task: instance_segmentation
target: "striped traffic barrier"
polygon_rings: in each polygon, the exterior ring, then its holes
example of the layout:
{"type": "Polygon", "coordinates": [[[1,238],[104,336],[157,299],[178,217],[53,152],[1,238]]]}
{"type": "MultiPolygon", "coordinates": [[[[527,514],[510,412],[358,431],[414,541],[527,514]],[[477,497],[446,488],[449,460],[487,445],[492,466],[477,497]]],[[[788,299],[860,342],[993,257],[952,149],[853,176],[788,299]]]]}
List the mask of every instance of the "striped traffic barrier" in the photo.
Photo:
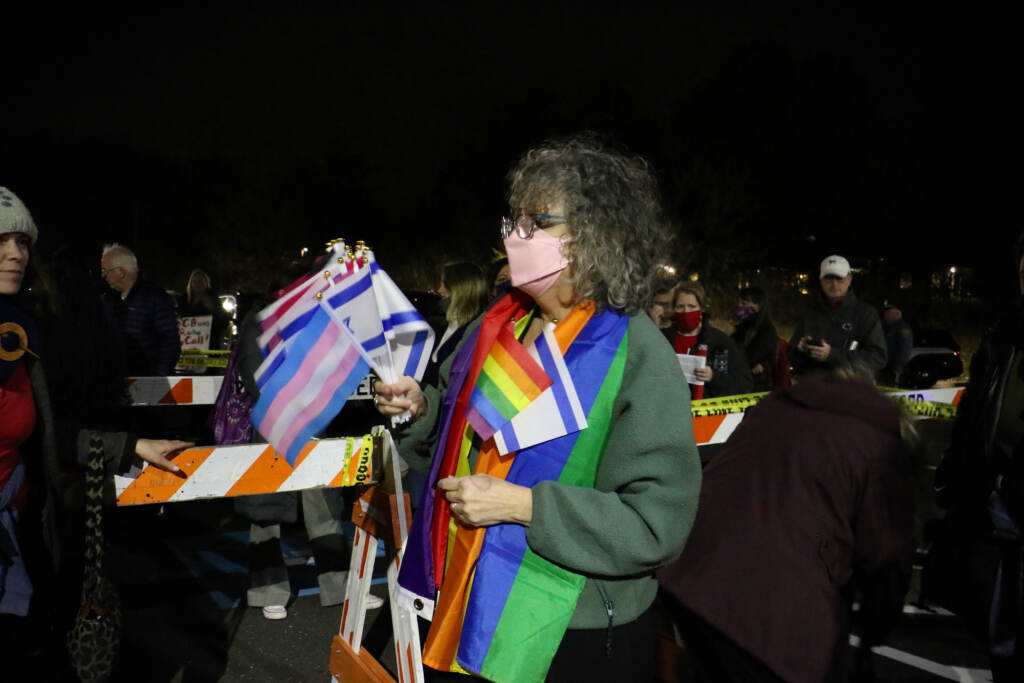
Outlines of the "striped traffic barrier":
{"type": "Polygon", "coordinates": [[[370,588],[374,564],[379,543],[378,539],[357,525],[353,543],[350,567],[346,589],[346,596],[342,609],[342,617],[339,629],[339,635],[343,642],[356,654],[360,652],[366,609],[365,604],[370,588]]]}
{"type": "Polygon", "coordinates": [[[408,495],[402,490],[401,475],[402,462],[395,452],[390,434],[381,427],[373,430],[382,440],[385,464],[381,484],[366,489],[353,504],[352,521],[357,527],[352,552],[347,590],[339,632],[332,638],[329,668],[333,681],[349,683],[396,683],[394,679],[361,644],[371,574],[379,541],[383,542],[391,561],[388,568],[388,593],[399,683],[424,683],[417,615],[396,598],[398,573],[411,520],[411,508],[408,495]]]}
{"type": "Polygon", "coordinates": [[[193,500],[301,490],[313,488],[370,485],[380,480],[383,472],[383,450],[381,437],[361,436],[310,441],[299,455],[293,467],[268,444],[258,444],[185,449],[170,459],[183,470],[180,475],[148,465],[124,475],[114,475],[117,506],[180,502],[193,500]]]}
{"type": "Polygon", "coordinates": [[[211,405],[215,402],[223,381],[223,376],[192,375],[194,376],[144,377],[127,377],[127,388],[129,400],[132,406],[169,406],[192,405],[211,405]]]}
{"type": "MultiPolygon", "coordinates": [[[[215,403],[223,382],[224,376],[191,375],[191,376],[145,377],[127,377],[127,390],[131,406],[162,406],[211,405],[215,403]]],[[[360,384],[348,400],[372,400],[369,375],[360,384]]]]}

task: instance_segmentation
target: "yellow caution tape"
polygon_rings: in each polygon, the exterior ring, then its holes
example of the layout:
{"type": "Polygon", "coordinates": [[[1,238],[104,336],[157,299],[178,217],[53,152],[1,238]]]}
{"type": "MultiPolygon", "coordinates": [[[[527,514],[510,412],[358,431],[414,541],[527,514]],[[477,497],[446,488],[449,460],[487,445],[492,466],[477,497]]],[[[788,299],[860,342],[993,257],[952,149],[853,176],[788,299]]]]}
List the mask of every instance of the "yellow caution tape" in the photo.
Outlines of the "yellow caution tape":
{"type": "Polygon", "coordinates": [[[754,393],[733,395],[693,401],[691,407],[693,417],[702,417],[744,412],[771,392],[758,392],[754,393]]]}
{"type": "Polygon", "coordinates": [[[958,409],[958,405],[940,403],[929,401],[918,401],[905,396],[893,396],[892,400],[905,408],[911,413],[918,416],[927,418],[951,420],[956,417],[958,409]]]}
{"type": "MultiPolygon", "coordinates": [[[[745,412],[771,392],[759,392],[692,401],[691,411],[693,417],[704,417],[745,412]]],[[[905,408],[911,413],[922,417],[938,419],[954,419],[957,413],[958,405],[920,400],[904,395],[892,395],[891,399],[905,408]]],[[[906,394],[904,390],[888,390],[894,393],[906,394]]]]}
{"type": "Polygon", "coordinates": [[[229,360],[230,351],[224,350],[200,350],[189,350],[182,352],[177,361],[177,366],[202,367],[217,367],[226,368],[229,360]]]}

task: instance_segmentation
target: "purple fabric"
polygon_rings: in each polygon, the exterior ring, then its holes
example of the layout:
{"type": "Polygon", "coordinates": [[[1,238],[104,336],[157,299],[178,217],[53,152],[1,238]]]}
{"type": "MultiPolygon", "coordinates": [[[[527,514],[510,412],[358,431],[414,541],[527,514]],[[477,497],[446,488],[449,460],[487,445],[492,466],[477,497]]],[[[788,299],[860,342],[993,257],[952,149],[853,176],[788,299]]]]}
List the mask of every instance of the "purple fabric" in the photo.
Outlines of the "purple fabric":
{"type": "Polygon", "coordinates": [[[253,397],[246,392],[240,380],[237,364],[239,346],[235,346],[231,353],[222,385],[207,423],[213,431],[216,445],[244,444],[250,443],[253,431],[251,412],[255,401],[253,397]]]}
{"type": "Polygon", "coordinates": [[[0,614],[12,614],[22,616],[27,615],[32,592],[32,584],[26,569],[16,535],[18,513],[10,504],[24,482],[25,468],[24,462],[19,461],[6,485],[0,492],[0,614]]]}

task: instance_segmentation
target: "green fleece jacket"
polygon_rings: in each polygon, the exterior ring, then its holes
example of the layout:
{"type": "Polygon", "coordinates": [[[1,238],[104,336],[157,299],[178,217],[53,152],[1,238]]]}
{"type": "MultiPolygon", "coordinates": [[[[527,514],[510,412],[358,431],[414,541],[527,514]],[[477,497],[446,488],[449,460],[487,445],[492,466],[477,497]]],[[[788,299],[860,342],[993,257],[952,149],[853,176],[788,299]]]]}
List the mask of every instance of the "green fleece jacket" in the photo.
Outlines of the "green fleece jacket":
{"type": "MultiPolygon", "coordinates": [[[[621,389],[614,403],[609,436],[592,489],[565,485],[550,480],[533,486],[532,522],[526,533],[531,550],[553,562],[588,577],[568,628],[575,629],[607,628],[608,619],[601,593],[612,603],[615,626],[633,621],[649,608],[657,591],[654,570],[676,559],[682,550],[695,518],[702,472],[692,430],[689,389],[672,349],[645,313],[632,314],[628,328],[628,352],[621,389]]],[[[428,411],[400,434],[399,448],[436,438],[438,416],[454,353],[440,369],[439,387],[423,387],[428,411]]],[[[479,318],[467,330],[466,337],[479,325],[479,318]]],[[[475,467],[476,451],[469,456],[475,467]]]]}

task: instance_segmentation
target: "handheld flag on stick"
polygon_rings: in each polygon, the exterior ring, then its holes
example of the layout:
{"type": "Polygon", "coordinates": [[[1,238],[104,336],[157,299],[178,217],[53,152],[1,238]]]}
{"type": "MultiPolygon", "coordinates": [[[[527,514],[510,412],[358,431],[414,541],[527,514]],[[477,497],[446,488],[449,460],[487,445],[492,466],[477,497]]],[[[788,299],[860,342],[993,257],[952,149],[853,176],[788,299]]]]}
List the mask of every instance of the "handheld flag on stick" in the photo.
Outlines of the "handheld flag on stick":
{"type": "Polygon", "coordinates": [[[376,261],[372,250],[366,249],[364,253],[372,274],[374,291],[385,335],[389,342],[393,361],[393,374],[381,375],[382,379],[388,382],[396,381],[402,374],[421,380],[429,359],[434,340],[433,330],[408,299],[376,261]]]}
{"type": "Polygon", "coordinates": [[[292,464],[307,440],[324,430],[371,368],[386,381],[395,381],[410,366],[420,375],[433,342],[433,331],[361,243],[357,253],[345,249],[344,243],[337,241],[332,244],[332,261],[323,271],[290,284],[284,295],[261,311],[259,317],[263,332],[258,342],[265,359],[255,374],[261,392],[251,418],[258,431],[292,464]]]}
{"type": "Polygon", "coordinates": [[[269,376],[282,364],[289,345],[295,334],[305,327],[317,306],[317,295],[322,293],[354,272],[354,264],[345,258],[343,243],[333,245],[333,256],[325,266],[325,270],[306,277],[287,287],[284,294],[260,312],[259,316],[262,332],[258,342],[265,359],[255,373],[256,382],[261,388],[269,376]]]}
{"type": "Polygon", "coordinates": [[[288,354],[283,363],[265,384],[252,413],[252,421],[262,435],[292,464],[309,438],[322,431],[341,408],[370,369],[370,361],[352,333],[335,319],[324,305],[314,310],[309,323],[299,334],[294,346],[303,352],[288,354]]]}

